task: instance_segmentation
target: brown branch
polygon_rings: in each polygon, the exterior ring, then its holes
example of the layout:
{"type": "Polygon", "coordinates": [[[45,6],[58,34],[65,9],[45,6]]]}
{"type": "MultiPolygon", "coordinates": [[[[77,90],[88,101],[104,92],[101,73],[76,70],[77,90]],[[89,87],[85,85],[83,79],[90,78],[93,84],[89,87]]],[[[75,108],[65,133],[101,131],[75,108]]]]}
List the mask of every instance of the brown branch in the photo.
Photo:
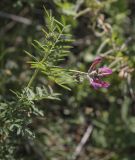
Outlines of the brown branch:
{"type": "Polygon", "coordinates": [[[22,23],[26,25],[31,25],[32,23],[32,21],[27,18],[21,17],[23,16],[19,16],[12,14],[6,13],[1,11],[0,13],[0,17],[5,18],[7,18],[17,22],[22,23]]]}
{"type": "Polygon", "coordinates": [[[73,160],[76,160],[77,158],[80,154],[84,146],[88,140],[88,139],[90,136],[92,132],[93,128],[94,127],[90,124],[87,128],[87,129],[82,138],[80,142],[77,147],[76,146],[75,153],[73,155],[73,160]]]}
{"type": "MultiPolygon", "coordinates": [[[[12,21],[10,22],[5,25],[4,26],[1,30],[0,32],[0,36],[4,35],[4,34],[10,30],[15,26],[17,22],[16,21],[12,21]]],[[[29,9],[28,8],[24,8],[19,14],[19,16],[23,17],[24,16],[29,12],[29,9]]]]}

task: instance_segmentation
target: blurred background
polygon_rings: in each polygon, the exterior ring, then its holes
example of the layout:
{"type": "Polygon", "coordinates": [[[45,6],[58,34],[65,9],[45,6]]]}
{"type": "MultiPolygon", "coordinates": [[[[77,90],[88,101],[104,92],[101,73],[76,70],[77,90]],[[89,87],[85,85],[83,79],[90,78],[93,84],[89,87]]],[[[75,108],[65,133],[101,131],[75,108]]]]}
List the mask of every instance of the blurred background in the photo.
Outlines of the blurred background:
{"type": "MultiPolygon", "coordinates": [[[[102,55],[105,57],[103,63],[113,69],[113,74],[107,78],[111,85],[108,89],[104,89],[94,90],[87,81],[80,83],[74,83],[69,85],[71,91],[66,90],[54,84],[50,83],[56,92],[61,93],[61,101],[41,101],[36,104],[43,110],[45,117],[33,118],[32,128],[36,135],[36,139],[23,141],[15,147],[17,151],[17,159],[39,160],[93,160],[135,160],[135,95],[134,91],[135,85],[135,76],[134,72],[135,66],[135,13],[135,0],[16,0],[12,1],[8,0],[1,0],[0,3],[0,95],[6,99],[11,99],[12,94],[8,89],[18,90],[22,89],[27,83],[33,72],[27,62],[30,58],[23,52],[26,50],[32,53],[34,50],[31,44],[34,39],[41,40],[45,37],[41,31],[46,24],[46,18],[44,15],[43,5],[47,10],[52,10],[52,15],[59,21],[63,21],[71,26],[69,33],[73,36],[74,40],[71,51],[69,55],[62,65],[78,70],[87,72],[94,58],[98,55],[102,55]]],[[[44,75],[40,75],[37,80],[37,83],[44,84],[44,75]]]]}

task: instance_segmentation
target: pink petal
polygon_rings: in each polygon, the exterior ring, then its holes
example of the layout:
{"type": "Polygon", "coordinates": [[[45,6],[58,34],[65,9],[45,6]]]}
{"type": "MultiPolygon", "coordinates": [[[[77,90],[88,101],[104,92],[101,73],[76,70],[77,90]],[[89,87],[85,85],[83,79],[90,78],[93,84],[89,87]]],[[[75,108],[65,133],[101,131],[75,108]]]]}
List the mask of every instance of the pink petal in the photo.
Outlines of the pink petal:
{"type": "Polygon", "coordinates": [[[90,67],[88,72],[89,72],[95,69],[97,65],[97,64],[101,63],[102,59],[102,57],[97,57],[93,62],[91,66],[90,67]]]}
{"type": "Polygon", "coordinates": [[[102,67],[98,69],[99,75],[100,76],[106,76],[112,74],[112,70],[110,68],[106,67],[102,67]]]}
{"type": "Polygon", "coordinates": [[[101,87],[103,86],[99,83],[94,82],[90,84],[94,87],[94,89],[102,88],[101,87]]]}
{"type": "Polygon", "coordinates": [[[108,88],[110,85],[110,83],[102,81],[102,87],[104,88],[108,88]]]}
{"type": "Polygon", "coordinates": [[[107,88],[111,85],[107,82],[101,81],[101,80],[97,78],[95,79],[90,78],[89,80],[91,85],[95,88],[94,89],[103,88],[107,88]]]}

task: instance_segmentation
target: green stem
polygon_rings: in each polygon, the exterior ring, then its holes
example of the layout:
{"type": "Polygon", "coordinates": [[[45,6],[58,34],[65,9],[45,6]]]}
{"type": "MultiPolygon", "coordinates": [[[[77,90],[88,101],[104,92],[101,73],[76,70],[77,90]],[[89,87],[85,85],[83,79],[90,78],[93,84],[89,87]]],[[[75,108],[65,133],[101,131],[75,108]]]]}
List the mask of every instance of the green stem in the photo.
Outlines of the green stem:
{"type": "Polygon", "coordinates": [[[31,88],[30,87],[37,75],[39,71],[39,69],[36,69],[34,72],[34,73],[31,78],[27,86],[27,88],[31,88]]]}
{"type": "Polygon", "coordinates": [[[88,73],[80,71],[74,70],[67,70],[70,72],[78,73],[79,74],[88,75],[88,73]]]}
{"type": "MultiPolygon", "coordinates": [[[[55,42],[52,46],[48,54],[46,55],[44,55],[43,60],[42,58],[41,63],[43,63],[48,57],[48,55],[50,55],[53,49],[61,36],[61,35],[63,32],[65,28],[64,26],[61,32],[57,38],[55,42]]],[[[37,75],[39,71],[39,69],[37,68],[31,78],[27,86],[27,88],[31,88],[30,87],[37,75]]]]}

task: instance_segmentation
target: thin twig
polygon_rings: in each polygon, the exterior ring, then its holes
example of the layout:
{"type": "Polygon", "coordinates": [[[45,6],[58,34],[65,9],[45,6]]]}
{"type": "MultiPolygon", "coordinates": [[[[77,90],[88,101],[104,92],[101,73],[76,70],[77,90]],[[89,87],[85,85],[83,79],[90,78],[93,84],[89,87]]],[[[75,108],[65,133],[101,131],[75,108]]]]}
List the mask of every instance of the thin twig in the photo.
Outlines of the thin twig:
{"type": "Polygon", "coordinates": [[[102,42],[98,49],[96,55],[100,54],[106,45],[109,41],[109,39],[105,39],[107,40],[103,41],[103,44],[102,42]]]}
{"type": "Polygon", "coordinates": [[[23,16],[18,16],[13,14],[7,13],[0,11],[0,17],[5,18],[7,18],[17,22],[22,23],[26,25],[31,25],[32,23],[32,21],[27,18],[21,17],[23,16]]]}
{"type": "Polygon", "coordinates": [[[68,72],[79,73],[77,74],[84,75],[88,75],[88,73],[86,72],[84,72],[76,70],[68,70],[68,72]]]}
{"type": "Polygon", "coordinates": [[[75,153],[73,155],[73,160],[76,160],[77,158],[80,154],[84,146],[88,140],[88,139],[90,136],[92,132],[93,128],[94,127],[90,124],[88,127],[81,140],[77,147],[76,146],[75,153]]]}
{"type": "Polygon", "coordinates": [[[87,8],[83,10],[78,13],[74,18],[74,19],[78,19],[77,18],[86,14],[90,12],[90,8],[87,8]]]}
{"type": "Polygon", "coordinates": [[[84,0],[77,0],[75,8],[75,12],[77,12],[80,8],[81,6],[84,2],[84,0]]]}
{"type": "MultiPolygon", "coordinates": [[[[15,26],[17,22],[16,21],[12,21],[10,22],[2,28],[0,32],[0,36],[4,35],[4,34],[10,30],[15,26]]],[[[24,17],[29,11],[29,9],[28,8],[24,8],[18,15],[22,17],[24,17]]]]}
{"type": "Polygon", "coordinates": [[[127,79],[127,83],[130,95],[131,95],[133,101],[135,101],[135,96],[131,83],[131,75],[128,75],[127,79]]]}

